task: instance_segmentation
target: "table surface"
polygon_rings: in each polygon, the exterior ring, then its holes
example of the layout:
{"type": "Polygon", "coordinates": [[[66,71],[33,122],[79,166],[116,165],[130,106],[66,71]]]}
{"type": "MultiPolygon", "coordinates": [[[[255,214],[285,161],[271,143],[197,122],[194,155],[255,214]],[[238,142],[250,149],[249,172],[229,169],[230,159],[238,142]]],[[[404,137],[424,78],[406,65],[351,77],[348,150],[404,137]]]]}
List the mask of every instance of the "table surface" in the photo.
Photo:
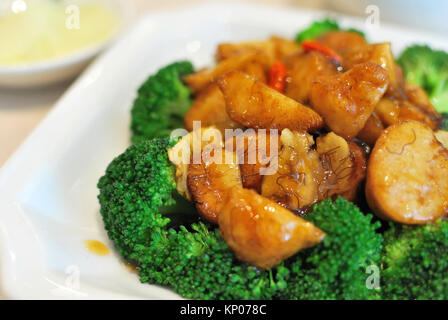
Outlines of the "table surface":
{"type": "MultiPolygon", "coordinates": [[[[4,89],[0,88],[0,168],[33,130],[51,109],[55,103],[71,84],[67,83],[50,88],[18,90],[4,89]]],[[[206,2],[206,0],[164,0],[163,2],[158,0],[127,0],[134,3],[136,14],[141,15],[156,9],[167,9],[206,2]]],[[[297,4],[305,6],[318,8],[323,6],[323,0],[304,0],[300,1],[288,0],[256,0],[246,1],[249,2],[280,4],[297,4]]]]}

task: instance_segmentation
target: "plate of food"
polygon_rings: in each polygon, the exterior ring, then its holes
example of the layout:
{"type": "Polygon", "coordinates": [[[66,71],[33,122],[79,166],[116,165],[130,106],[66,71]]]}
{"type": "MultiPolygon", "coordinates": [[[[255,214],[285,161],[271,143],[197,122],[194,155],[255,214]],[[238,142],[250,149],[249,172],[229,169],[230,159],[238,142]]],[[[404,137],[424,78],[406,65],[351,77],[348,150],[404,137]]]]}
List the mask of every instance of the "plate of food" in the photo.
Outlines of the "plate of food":
{"type": "Polygon", "coordinates": [[[288,299],[447,299],[448,249],[448,149],[444,111],[448,111],[448,45],[440,36],[384,24],[375,29],[365,28],[364,20],[309,10],[238,4],[213,4],[173,11],[152,13],[141,20],[77,80],[43,122],[2,169],[0,176],[0,283],[7,298],[70,299],[288,299]]]}

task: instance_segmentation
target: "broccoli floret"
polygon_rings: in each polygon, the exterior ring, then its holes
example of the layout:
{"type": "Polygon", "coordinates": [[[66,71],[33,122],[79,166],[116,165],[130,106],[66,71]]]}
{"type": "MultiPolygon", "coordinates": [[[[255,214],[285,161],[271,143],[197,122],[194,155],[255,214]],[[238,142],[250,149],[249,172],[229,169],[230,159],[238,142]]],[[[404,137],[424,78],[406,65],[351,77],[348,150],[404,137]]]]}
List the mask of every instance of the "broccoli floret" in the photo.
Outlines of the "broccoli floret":
{"type": "Polygon", "coordinates": [[[440,221],[420,226],[391,225],[391,229],[385,233],[384,250],[382,261],[384,268],[382,275],[382,285],[385,299],[448,299],[448,260],[444,258],[448,255],[448,221],[440,221]]]}
{"type": "Polygon", "coordinates": [[[328,199],[314,206],[313,211],[306,218],[328,234],[322,243],[312,248],[300,252],[291,264],[286,264],[291,273],[288,283],[287,298],[292,299],[374,299],[378,298],[379,290],[369,289],[366,285],[366,281],[369,276],[366,272],[367,267],[373,265],[379,267],[379,262],[382,245],[382,235],[375,232],[380,226],[379,222],[372,223],[372,215],[366,215],[361,212],[356,205],[339,197],[336,201],[328,199]]]}
{"type": "Polygon", "coordinates": [[[412,45],[403,51],[397,61],[403,69],[407,81],[419,85],[426,91],[435,107],[441,112],[448,112],[448,55],[446,52],[439,50],[434,50],[425,45],[412,45]]]}
{"type": "Polygon", "coordinates": [[[176,203],[175,196],[175,189],[174,168],[168,159],[167,148],[173,143],[167,139],[154,139],[130,147],[123,153],[112,161],[109,165],[104,176],[99,179],[98,186],[100,192],[98,197],[101,207],[100,211],[107,231],[110,238],[115,244],[122,256],[127,259],[133,259],[136,245],[140,244],[147,245],[151,237],[156,237],[170,221],[159,213],[162,207],[173,207],[176,203]]]}
{"type": "Polygon", "coordinates": [[[186,87],[182,81],[182,77],[193,72],[193,67],[191,63],[187,61],[182,61],[173,63],[159,70],[156,74],[149,77],[143,85],[139,88],[137,97],[134,102],[131,112],[131,118],[132,142],[135,143],[157,137],[168,137],[173,129],[183,128],[183,117],[191,105],[190,90],[186,87]]]}
{"type": "MultiPolygon", "coordinates": [[[[296,41],[300,43],[306,40],[313,40],[326,33],[332,31],[342,30],[339,25],[335,20],[327,19],[323,19],[325,20],[317,21],[313,22],[310,26],[303,30],[298,33],[296,37],[296,41]]],[[[349,28],[344,31],[354,32],[359,34],[364,37],[365,37],[364,33],[358,30],[353,28],[349,28]]]]}

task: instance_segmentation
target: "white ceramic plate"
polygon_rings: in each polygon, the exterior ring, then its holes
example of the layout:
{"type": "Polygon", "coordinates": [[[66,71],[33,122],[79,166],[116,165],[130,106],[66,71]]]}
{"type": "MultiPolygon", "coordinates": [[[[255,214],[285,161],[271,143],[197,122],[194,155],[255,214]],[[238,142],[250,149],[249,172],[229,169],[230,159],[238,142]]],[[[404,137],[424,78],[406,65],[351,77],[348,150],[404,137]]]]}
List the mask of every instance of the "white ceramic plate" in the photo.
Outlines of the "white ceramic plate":
{"type": "MultiPolygon", "coordinates": [[[[106,235],[99,213],[96,183],[113,157],[125,150],[129,143],[129,111],[136,90],[149,74],[164,65],[179,59],[191,59],[197,67],[212,63],[215,46],[220,42],[262,39],[274,34],[290,37],[313,20],[324,17],[326,13],[296,9],[246,5],[215,4],[168,12],[161,12],[144,17],[132,30],[88,69],[60,100],[53,110],[4,167],[0,174],[0,251],[1,271],[0,284],[7,298],[37,298],[41,299],[74,298],[90,299],[97,298],[151,298],[166,299],[179,297],[167,289],[139,283],[137,275],[128,271],[117,254],[101,257],[88,253],[82,242],[87,239],[97,239],[113,247],[106,235]]],[[[380,30],[368,32],[367,36],[372,42],[392,41],[394,51],[398,52],[406,45],[417,41],[448,49],[447,43],[444,39],[418,32],[383,25],[380,30]]],[[[342,25],[364,28],[363,21],[339,16],[342,25]]]]}
{"type": "Polygon", "coordinates": [[[21,65],[13,66],[8,66],[0,65],[0,86],[10,88],[26,88],[47,86],[72,79],[82,71],[92,60],[103,49],[125,28],[134,14],[134,9],[130,2],[125,0],[99,0],[113,9],[117,15],[119,20],[116,28],[112,34],[101,42],[64,56],[44,61],[21,65]]]}

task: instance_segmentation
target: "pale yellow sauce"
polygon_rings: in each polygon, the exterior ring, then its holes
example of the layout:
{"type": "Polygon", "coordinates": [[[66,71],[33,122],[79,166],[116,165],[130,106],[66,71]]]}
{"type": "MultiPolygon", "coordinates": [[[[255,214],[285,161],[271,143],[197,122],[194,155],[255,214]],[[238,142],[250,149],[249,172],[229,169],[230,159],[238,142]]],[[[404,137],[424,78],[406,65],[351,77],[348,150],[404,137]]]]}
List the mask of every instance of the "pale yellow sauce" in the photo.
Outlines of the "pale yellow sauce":
{"type": "Polygon", "coordinates": [[[88,251],[96,255],[103,256],[110,254],[110,250],[109,249],[106,245],[99,241],[95,240],[86,240],[85,239],[84,244],[88,251]]]}
{"type": "Polygon", "coordinates": [[[95,1],[20,0],[21,4],[0,11],[0,65],[15,65],[32,63],[61,57],[88,47],[101,43],[111,37],[118,25],[118,16],[112,9],[103,3],[95,1]]]}

